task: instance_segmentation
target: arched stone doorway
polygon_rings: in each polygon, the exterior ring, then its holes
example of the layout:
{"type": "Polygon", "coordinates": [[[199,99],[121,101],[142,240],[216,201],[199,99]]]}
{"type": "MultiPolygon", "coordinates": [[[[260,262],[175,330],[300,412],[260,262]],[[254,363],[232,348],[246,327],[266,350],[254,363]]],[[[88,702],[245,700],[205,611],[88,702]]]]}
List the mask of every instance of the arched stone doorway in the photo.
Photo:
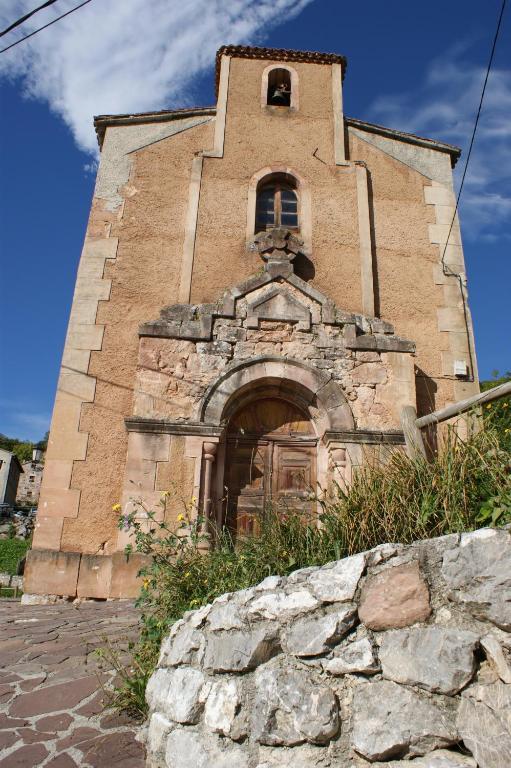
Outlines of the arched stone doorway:
{"type": "Polygon", "coordinates": [[[270,504],[277,509],[292,509],[308,515],[315,511],[316,505],[313,496],[316,491],[316,469],[317,437],[309,415],[295,404],[280,397],[260,395],[240,406],[232,415],[227,425],[225,474],[224,479],[226,491],[225,516],[226,522],[233,535],[249,535],[259,532],[261,519],[270,504]]]}

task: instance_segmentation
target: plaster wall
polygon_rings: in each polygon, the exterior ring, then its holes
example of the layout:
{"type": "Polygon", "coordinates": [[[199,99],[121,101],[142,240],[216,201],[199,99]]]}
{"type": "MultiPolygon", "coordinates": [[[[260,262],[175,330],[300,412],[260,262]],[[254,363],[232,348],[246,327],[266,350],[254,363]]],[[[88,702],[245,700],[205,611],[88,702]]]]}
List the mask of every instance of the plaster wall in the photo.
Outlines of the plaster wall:
{"type": "Polygon", "coordinates": [[[172,121],[163,125],[111,127],[107,129],[93,203],[82,257],[54,412],[40,505],[42,513],[38,518],[34,542],[36,548],[107,554],[116,549],[117,519],[111,508],[120,499],[127,448],[127,436],[123,419],[131,413],[138,343],[137,329],[140,323],[157,313],[162,305],[177,299],[177,294],[190,165],[194,153],[212,140],[213,124],[201,118],[172,121]],[[107,292],[98,293],[103,284],[107,292]]]}
{"type": "MultiPolygon", "coordinates": [[[[439,211],[433,201],[451,202],[453,198],[450,160],[447,154],[420,147],[410,148],[401,142],[375,136],[349,128],[350,158],[365,161],[369,172],[369,194],[372,224],[376,313],[380,316],[393,322],[398,335],[414,339],[417,348],[416,359],[417,407],[420,414],[478,392],[476,356],[469,351],[460,291],[456,278],[443,276],[440,261],[449,225],[444,209],[439,211]],[[459,382],[453,375],[453,347],[459,357],[473,363],[470,368],[476,377],[476,382],[459,382]],[[443,221],[439,230],[438,217],[443,221]]],[[[464,266],[459,227],[456,222],[448,249],[454,267],[464,273],[464,266]]]]}
{"type": "Polygon", "coordinates": [[[260,106],[261,78],[266,67],[273,62],[232,58],[230,68],[224,150],[223,158],[204,158],[192,285],[192,302],[214,301],[227,289],[260,269],[261,264],[258,255],[246,249],[246,217],[249,186],[252,176],[262,168],[273,165],[283,165],[296,170],[303,178],[312,195],[311,216],[313,264],[304,261],[295,265],[297,274],[312,280],[317,288],[328,293],[333,301],[350,311],[362,312],[356,178],[355,167],[334,165],[334,127],[332,103],[332,67],[325,65],[293,63],[299,79],[299,111],[260,106]],[[210,259],[215,252],[214,265],[210,259]]]}

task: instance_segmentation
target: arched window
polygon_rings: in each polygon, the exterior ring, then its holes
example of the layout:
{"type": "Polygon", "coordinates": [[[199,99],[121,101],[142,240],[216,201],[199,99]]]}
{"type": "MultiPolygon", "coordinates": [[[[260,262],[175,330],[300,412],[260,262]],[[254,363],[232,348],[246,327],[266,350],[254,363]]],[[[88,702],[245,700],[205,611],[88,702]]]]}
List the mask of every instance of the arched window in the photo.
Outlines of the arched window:
{"type": "Polygon", "coordinates": [[[267,98],[267,105],[289,107],[291,104],[291,91],[292,93],[291,76],[289,70],[282,68],[275,68],[270,71],[268,75],[267,98]]]}
{"type": "Polygon", "coordinates": [[[274,175],[261,181],[257,189],[255,233],[281,226],[291,230],[299,230],[298,201],[296,189],[296,183],[292,176],[283,173],[274,175]]]}

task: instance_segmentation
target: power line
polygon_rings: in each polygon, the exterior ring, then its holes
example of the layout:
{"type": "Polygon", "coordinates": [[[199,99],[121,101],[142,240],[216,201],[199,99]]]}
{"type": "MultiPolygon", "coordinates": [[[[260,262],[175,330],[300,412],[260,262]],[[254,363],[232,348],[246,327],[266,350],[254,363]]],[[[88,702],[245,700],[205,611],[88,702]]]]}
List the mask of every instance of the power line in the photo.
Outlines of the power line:
{"type": "Polygon", "coordinates": [[[492,46],[477,112],[458,194],[453,215],[446,240],[441,260],[442,269],[444,276],[451,276],[456,278],[459,287],[463,308],[465,327],[467,334],[468,350],[470,366],[470,372],[469,381],[474,381],[474,364],[472,343],[466,294],[464,287],[462,274],[453,271],[445,262],[446,253],[453,226],[455,221],[470,159],[481,112],[487,84],[492,65],[497,42],[499,35],[503,16],[507,0],[503,0],[502,3],[494,36],[492,46]]]}
{"type": "Polygon", "coordinates": [[[2,37],[13,29],[20,25],[41,10],[54,4],[58,0],[48,0],[36,8],[15,21],[7,27],[7,28],[0,32],[0,37],[2,37]]]}
{"type": "Polygon", "coordinates": [[[22,42],[32,37],[39,32],[47,28],[52,25],[81,8],[92,1],[90,0],[85,0],[82,3],[43,26],[34,31],[26,36],[21,38],[5,48],[0,50],[0,54],[5,52],[22,42]]]}
{"type": "Polygon", "coordinates": [[[454,212],[445,245],[441,261],[444,273],[445,274],[460,276],[451,271],[446,272],[447,267],[444,262],[447,247],[458,209],[469,162],[471,155],[482,107],[487,84],[493,60],[502,20],[507,0],[503,0],[494,37],[490,57],[488,63],[480,99],[473,130],[461,181],[454,212]]]}

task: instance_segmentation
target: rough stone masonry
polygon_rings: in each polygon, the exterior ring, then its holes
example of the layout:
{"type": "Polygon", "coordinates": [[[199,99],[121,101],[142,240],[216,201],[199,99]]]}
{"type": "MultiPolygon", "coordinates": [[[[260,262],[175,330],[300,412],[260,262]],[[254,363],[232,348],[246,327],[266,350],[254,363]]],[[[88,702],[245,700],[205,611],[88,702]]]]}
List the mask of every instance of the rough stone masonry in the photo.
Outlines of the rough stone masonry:
{"type": "Polygon", "coordinates": [[[510,768],[511,758],[511,532],[485,529],[472,533],[448,536],[407,546],[388,544],[322,567],[302,569],[285,578],[271,576],[255,587],[219,597],[211,604],[185,615],[172,629],[162,646],[159,662],[147,688],[150,717],[147,734],[149,768],[286,768],[377,766],[427,768],[510,768]]]}

